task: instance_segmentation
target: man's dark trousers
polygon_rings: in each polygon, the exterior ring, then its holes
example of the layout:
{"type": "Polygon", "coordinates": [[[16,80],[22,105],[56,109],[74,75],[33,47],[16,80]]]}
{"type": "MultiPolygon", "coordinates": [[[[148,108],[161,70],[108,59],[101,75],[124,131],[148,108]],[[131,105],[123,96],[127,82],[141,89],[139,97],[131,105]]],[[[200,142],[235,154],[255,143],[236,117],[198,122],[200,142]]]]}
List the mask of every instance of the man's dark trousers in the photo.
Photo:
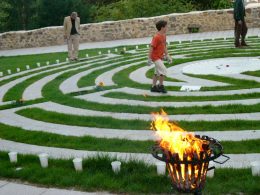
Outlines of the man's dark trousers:
{"type": "Polygon", "coordinates": [[[241,24],[240,25],[238,21],[235,21],[235,46],[237,47],[241,45],[243,46],[244,45],[246,45],[245,40],[245,38],[247,34],[248,29],[245,21],[243,19],[241,24]],[[241,38],[241,44],[240,43],[240,36],[241,38]]]}

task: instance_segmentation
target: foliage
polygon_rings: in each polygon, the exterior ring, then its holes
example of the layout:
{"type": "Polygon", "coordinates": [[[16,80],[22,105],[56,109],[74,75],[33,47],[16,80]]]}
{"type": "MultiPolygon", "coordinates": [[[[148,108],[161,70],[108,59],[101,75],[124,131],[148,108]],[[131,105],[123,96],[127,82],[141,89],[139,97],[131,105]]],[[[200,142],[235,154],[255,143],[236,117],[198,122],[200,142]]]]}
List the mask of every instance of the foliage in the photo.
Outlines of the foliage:
{"type": "Polygon", "coordinates": [[[0,25],[0,30],[6,28],[7,23],[7,19],[8,19],[11,6],[7,0],[2,0],[0,3],[0,22],[1,20],[0,25]]]}
{"type": "Polygon", "coordinates": [[[161,0],[159,4],[157,0],[122,0],[108,5],[107,5],[99,7],[98,11],[97,9],[97,14],[95,19],[98,21],[111,20],[117,20],[129,18],[142,17],[147,17],[160,15],[167,14],[175,12],[185,12],[190,11],[194,9],[194,6],[189,2],[182,0],[161,0]]]}
{"type": "Polygon", "coordinates": [[[233,4],[231,0],[191,0],[191,2],[194,6],[195,4],[196,9],[199,10],[215,9],[219,9],[228,8],[232,7],[232,3],[233,4]]]}
{"type": "Polygon", "coordinates": [[[38,10],[39,9],[38,14],[39,12],[38,21],[40,27],[62,25],[64,17],[69,15],[72,11],[77,11],[81,19],[81,23],[86,23],[90,22],[89,18],[90,10],[90,6],[89,6],[81,0],[54,0],[56,1],[50,0],[39,0],[38,10]]]}
{"type": "Polygon", "coordinates": [[[27,30],[49,26],[59,26],[63,24],[63,19],[73,11],[77,11],[79,13],[82,23],[98,22],[110,20],[120,20],[141,17],[148,17],[174,13],[187,12],[195,10],[230,8],[232,4],[230,0],[210,0],[212,1],[204,0],[163,0],[159,1],[155,0],[18,0],[1,0],[0,5],[0,32],[3,32],[13,30],[27,30]]]}

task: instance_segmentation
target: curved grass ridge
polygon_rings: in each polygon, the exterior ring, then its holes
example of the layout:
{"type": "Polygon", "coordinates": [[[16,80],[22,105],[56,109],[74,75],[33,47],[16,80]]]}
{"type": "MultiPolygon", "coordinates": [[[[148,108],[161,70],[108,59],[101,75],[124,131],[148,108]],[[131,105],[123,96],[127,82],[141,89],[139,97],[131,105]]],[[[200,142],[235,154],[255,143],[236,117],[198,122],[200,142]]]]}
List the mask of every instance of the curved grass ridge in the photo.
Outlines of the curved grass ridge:
{"type": "MultiPolygon", "coordinates": [[[[150,122],[139,120],[125,120],[115,119],[111,117],[99,117],[79,116],[54,112],[47,111],[39,108],[28,108],[30,109],[25,109],[17,111],[16,113],[22,116],[36,120],[57,124],[61,124],[75,126],[91,127],[104,128],[114,129],[131,130],[150,130],[150,122]]],[[[224,121],[217,121],[213,122],[207,121],[178,121],[178,124],[185,129],[192,131],[222,131],[235,130],[233,129],[240,130],[245,130],[249,129],[253,130],[256,129],[260,129],[260,121],[240,120],[226,120],[224,121]]]]}
{"type": "MultiPolygon", "coordinates": [[[[50,133],[33,131],[27,131],[23,129],[17,127],[13,127],[6,125],[0,123],[0,138],[7,140],[28,144],[43,146],[52,147],[74,149],[78,150],[95,151],[120,152],[135,153],[151,153],[151,147],[154,143],[154,141],[134,141],[123,139],[116,139],[96,138],[88,136],[79,137],[71,136],[67,136],[50,133]]],[[[254,147],[260,144],[260,140],[258,138],[257,140],[237,141],[238,142],[230,141],[220,141],[223,146],[226,154],[233,154],[260,153],[260,147],[254,147]]]]}
{"type": "MultiPolygon", "coordinates": [[[[72,161],[56,160],[50,160],[50,168],[41,170],[38,160],[35,156],[19,156],[19,161],[17,165],[24,168],[19,172],[15,171],[15,166],[8,162],[7,153],[0,153],[0,177],[21,179],[33,183],[59,187],[75,187],[80,190],[97,191],[104,190],[117,193],[147,193],[171,193],[169,180],[166,176],[158,177],[155,168],[138,162],[123,163],[122,172],[117,176],[112,173],[110,163],[114,159],[104,158],[91,159],[83,161],[85,169],[83,173],[74,173],[72,161]]],[[[36,131],[28,131],[21,128],[0,124],[0,138],[16,142],[40,146],[64,148],[79,150],[136,153],[150,153],[150,147],[155,143],[152,141],[134,141],[123,139],[115,139],[97,138],[88,136],[76,137],[36,131]]],[[[96,90],[80,91],[69,94],[63,94],[59,88],[62,82],[80,72],[94,68],[95,64],[90,67],[73,70],[65,66],[57,70],[52,70],[48,73],[41,73],[39,69],[31,72],[39,74],[16,85],[6,93],[5,100],[20,99],[26,88],[35,82],[47,76],[62,70],[69,70],[45,85],[42,91],[43,98],[27,102],[21,106],[33,105],[39,102],[46,102],[50,101],[73,107],[106,112],[133,113],[148,114],[162,108],[152,108],[144,106],[110,105],[103,102],[94,103],[78,99],[77,96],[96,92],[96,90]]],[[[241,56],[260,56],[260,38],[249,38],[250,48],[238,50],[228,48],[233,46],[233,40],[208,40],[204,42],[196,41],[170,44],[169,50],[172,55],[184,55],[185,59],[175,59],[174,65],[193,61],[224,57],[241,56]]],[[[20,115],[38,121],[56,124],[62,124],[72,126],[104,128],[126,130],[147,130],[150,126],[150,122],[139,120],[122,120],[110,117],[80,116],[49,111],[37,108],[25,108],[15,112],[20,115]]],[[[240,95],[202,96],[198,97],[194,96],[151,96],[146,97],[139,95],[117,92],[109,92],[109,89],[128,87],[140,89],[150,89],[150,84],[142,84],[132,81],[129,77],[130,73],[146,65],[144,63],[124,69],[114,74],[113,81],[118,85],[103,87],[108,92],[103,96],[107,97],[136,100],[165,102],[169,101],[210,101],[251,99],[260,97],[260,93],[251,93],[240,95]]],[[[257,194],[260,190],[258,177],[252,177],[249,169],[234,170],[230,169],[217,169],[214,178],[208,180],[204,193],[216,194],[236,193],[257,194]]],[[[260,122],[248,120],[229,120],[212,122],[202,121],[189,122],[183,121],[178,122],[181,127],[190,131],[227,131],[237,129],[238,133],[243,130],[260,130],[260,122]]],[[[231,114],[260,112],[260,104],[250,105],[251,106],[240,105],[189,107],[175,108],[165,107],[165,111],[169,114],[231,114]]],[[[146,58],[148,50],[145,45],[141,45],[135,54],[127,53],[97,65],[102,68],[92,72],[88,75],[82,77],[77,84],[81,88],[95,85],[95,80],[98,76],[119,66],[126,65],[130,62],[123,62],[123,60],[130,59],[134,62],[139,62],[136,57],[146,58]],[[101,66],[118,61],[119,64],[105,68],[101,66]]],[[[190,76],[228,83],[232,85],[221,87],[203,87],[201,91],[209,91],[260,88],[260,84],[254,81],[242,80],[210,75],[188,75],[190,76]]],[[[17,60],[22,61],[26,64],[36,64],[36,62],[52,61],[65,58],[65,53],[58,53],[51,55],[47,54],[41,55],[4,58],[0,58],[0,63],[5,64],[0,68],[1,72],[11,61],[13,66],[8,68],[13,70],[17,67],[25,68],[17,60]]],[[[260,138],[244,141],[221,141],[226,154],[239,154],[260,153],[260,138]]],[[[100,51],[104,54],[109,49],[114,53],[114,48],[87,50],[79,52],[82,58],[87,52],[98,61],[102,61],[104,56],[93,56],[100,51]]],[[[25,72],[20,76],[13,75],[12,78],[0,81],[1,86],[20,77],[31,74],[25,72]]],[[[16,107],[19,105],[4,105],[0,109],[7,109],[16,107]]],[[[259,77],[259,71],[244,73],[259,77]]],[[[152,77],[154,71],[150,70],[145,74],[148,78],[152,77]]],[[[168,87],[172,91],[179,91],[180,87],[168,87]]],[[[168,81],[181,82],[178,80],[169,78],[168,81]]],[[[135,49],[133,45],[126,50],[135,49]]],[[[119,54],[123,47],[118,47],[119,54]]],[[[89,62],[85,60],[80,66],[89,62]]]]}

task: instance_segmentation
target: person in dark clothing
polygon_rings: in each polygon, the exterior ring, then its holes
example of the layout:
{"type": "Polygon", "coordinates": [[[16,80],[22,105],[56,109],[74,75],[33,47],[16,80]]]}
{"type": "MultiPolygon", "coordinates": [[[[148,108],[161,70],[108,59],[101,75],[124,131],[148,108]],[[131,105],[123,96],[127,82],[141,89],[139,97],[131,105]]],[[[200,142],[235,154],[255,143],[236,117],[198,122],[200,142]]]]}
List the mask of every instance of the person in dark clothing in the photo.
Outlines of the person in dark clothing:
{"type": "Polygon", "coordinates": [[[245,41],[245,39],[248,29],[245,20],[246,13],[245,10],[245,4],[244,0],[235,0],[234,5],[234,11],[235,29],[235,46],[236,48],[240,48],[244,46],[248,46],[245,41]],[[240,40],[241,37],[241,42],[240,40]]]}

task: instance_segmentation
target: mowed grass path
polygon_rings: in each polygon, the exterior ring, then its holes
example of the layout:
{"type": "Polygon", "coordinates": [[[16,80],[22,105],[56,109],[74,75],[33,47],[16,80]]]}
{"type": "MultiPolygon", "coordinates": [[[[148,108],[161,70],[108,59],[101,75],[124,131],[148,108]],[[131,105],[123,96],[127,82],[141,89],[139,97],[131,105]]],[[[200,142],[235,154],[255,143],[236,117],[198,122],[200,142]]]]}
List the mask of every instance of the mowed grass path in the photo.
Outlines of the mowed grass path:
{"type": "MultiPolygon", "coordinates": [[[[75,172],[71,160],[56,160],[50,159],[48,169],[41,169],[37,156],[27,156],[18,155],[18,161],[16,165],[10,164],[7,153],[0,152],[0,177],[19,180],[49,187],[71,188],[88,191],[106,191],[114,193],[131,194],[173,194],[168,176],[157,176],[155,166],[148,166],[140,162],[122,163],[122,171],[117,176],[112,172],[110,162],[116,160],[106,157],[84,160],[84,171],[80,173],[75,172]],[[15,171],[16,167],[22,167],[21,171],[15,171]]],[[[78,137],[61,135],[35,131],[29,131],[16,127],[0,124],[0,138],[16,142],[41,146],[93,151],[140,153],[150,153],[154,141],[133,141],[122,139],[116,139],[96,138],[88,136],[78,137]]],[[[186,41],[181,44],[174,43],[169,46],[172,55],[185,55],[188,59],[174,59],[174,65],[192,61],[216,58],[238,56],[260,56],[260,44],[259,39],[249,39],[251,47],[247,49],[233,49],[233,40],[202,41],[190,42],[186,41]],[[225,45],[217,48],[209,47],[205,49],[208,45],[212,46],[225,45]]],[[[74,96],[95,92],[95,90],[84,91],[71,94],[63,94],[59,89],[60,84],[68,78],[86,69],[82,69],[63,74],[46,85],[43,90],[43,98],[33,101],[26,102],[23,106],[44,102],[51,101],[70,106],[87,109],[111,112],[119,112],[149,114],[160,110],[162,108],[153,108],[142,106],[114,105],[108,105],[104,103],[94,103],[78,99],[74,96]]],[[[117,129],[149,130],[150,122],[139,120],[120,120],[109,117],[87,117],[51,112],[36,108],[19,110],[18,114],[32,119],[50,123],[87,127],[93,127],[117,129]]],[[[250,169],[216,169],[214,178],[208,178],[206,187],[203,193],[216,195],[223,194],[258,194],[260,190],[260,177],[252,177],[250,169]]],[[[177,122],[181,127],[189,131],[220,131],[239,130],[260,130],[260,121],[227,120],[214,122],[198,121],[193,122],[181,121],[177,122]]],[[[0,57],[0,69],[5,75],[8,68],[15,72],[18,66],[23,72],[27,64],[35,68],[38,61],[47,68],[53,68],[45,65],[47,60],[52,64],[58,59],[65,61],[67,53],[59,53],[8,57],[0,57]]],[[[220,114],[251,113],[260,111],[260,104],[249,106],[236,105],[220,106],[213,106],[173,108],[167,107],[163,109],[169,114],[220,114]]],[[[243,95],[203,97],[179,97],[175,96],[147,97],[113,92],[106,95],[107,97],[147,101],[214,101],[244,99],[259,98],[259,93],[254,93],[243,95]]],[[[196,77],[228,83],[231,86],[219,87],[203,87],[202,91],[260,88],[260,84],[256,82],[233,79],[217,76],[189,75],[196,77]]],[[[229,154],[237,154],[260,153],[260,139],[242,141],[223,141],[224,153],[229,154]]],[[[128,78],[130,73],[147,64],[143,63],[123,70],[114,75],[113,80],[117,85],[116,87],[130,87],[150,90],[150,85],[137,83],[128,78]]],[[[21,99],[24,90],[34,82],[50,74],[46,73],[38,75],[15,86],[5,95],[5,100],[21,99]]],[[[101,74],[123,64],[95,71],[91,74],[80,79],[77,86],[82,87],[94,85],[95,78],[101,74]]],[[[86,53],[102,61],[103,56],[96,56],[100,50],[104,54],[109,49],[114,53],[114,48],[80,51],[80,58],[85,57],[86,53]]],[[[138,51],[146,60],[147,50],[145,45],[141,45],[138,51]]],[[[7,109],[19,106],[13,104],[0,107],[0,109],[7,109]]],[[[19,77],[15,77],[0,82],[1,86],[19,77]]],[[[124,54],[124,59],[134,59],[136,55],[124,54]]],[[[254,76],[259,76],[259,71],[245,73],[254,76]]],[[[168,90],[179,91],[180,87],[169,87],[168,90]]],[[[153,74],[153,70],[147,72],[147,76],[151,78],[153,74]]],[[[178,82],[175,78],[166,80],[178,82]]],[[[120,51],[116,54],[120,54],[122,47],[117,47],[120,51]]],[[[104,90],[110,89],[114,87],[105,87],[104,90]]],[[[134,49],[131,45],[127,50],[134,49]]],[[[40,71],[35,69],[35,73],[40,71]]],[[[25,73],[28,75],[33,73],[25,73]]]]}
{"type": "MultiPolygon", "coordinates": [[[[6,125],[0,123],[0,127],[1,129],[0,134],[0,138],[13,141],[22,143],[42,146],[63,148],[92,151],[118,152],[137,153],[151,153],[151,146],[156,142],[152,141],[135,141],[123,139],[116,139],[96,138],[89,136],[78,137],[72,136],[67,136],[49,133],[43,132],[31,131],[27,131],[23,129],[17,127],[13,127],[6,125]]],[[[237,154],[256,153],[260,153],[260,148],[255,146],[260,144],[260,140],[258,139],[256,140],[247,140],[235,142],[233,141],[220,141],[224,148],[224,153],[229,154],[237,154]]]]}
{"type": "MultiPolygon", "coordinates": [[[[18,156],[19,159],[18,164],[14,165],[9,162],[8,155],[5,153],[0,153],[0,177],[15,179],[36,184],[52,187],[67,188],[72,188],[77,190],[94,191],[106,191],[114,193],[143,194],[151,194],[158,193],[171,194],[174,192],[171,188],[170,179],[166,176],[157,176],[155,166],[148,166],[139,162],[134,162],[122,163],[122,167],[119,174],[113,174],[110,163],[115,159],[104,157],[84,160],[83,164],[84,168],[83,172],[78,173],[74,171],[72,161],[66,160],[50,160],[48,169],[43,169],[40,167],[39,160],[34,156],[18,156]],[[15,167],[22,167],[21,171],[15,171],[15,167]]],[[[208,178],[205,189],[204,188],[203,193],[216,195],[223,194],[245,193],[246,194],[257,194],[260,190],[260,177],[252,177],[250,169],[216,169],[214,178],[208,178]]]]}

